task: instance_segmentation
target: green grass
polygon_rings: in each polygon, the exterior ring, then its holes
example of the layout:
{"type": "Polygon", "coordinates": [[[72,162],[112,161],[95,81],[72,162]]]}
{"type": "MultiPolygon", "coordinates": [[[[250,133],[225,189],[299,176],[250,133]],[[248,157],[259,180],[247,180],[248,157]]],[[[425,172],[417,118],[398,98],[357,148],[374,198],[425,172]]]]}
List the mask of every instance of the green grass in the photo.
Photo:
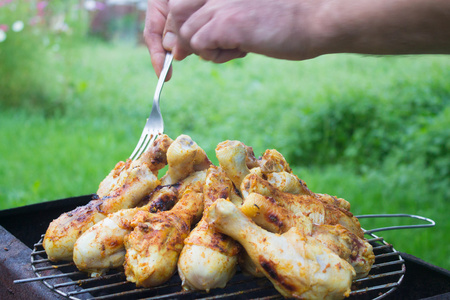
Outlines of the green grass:
{"type": "MultiPolygon", "coordinates": [[[[434,228],[379,233],[398,250],[410,253],[450,270],[450,241],[445,234],[450,231],[448,181],[450,166],[448,153],[450,120],[450,58],[443,56],[367,57],[352,55],[331,55],[304,62],[280,61],[250,54],[247,58],[220,65],[204,62],[194,56],[174,64],[173,79],[165,85],[161,102],[166,131],[173,138],[181,134],[188,134],[205,150],[215,163],[214,150],[219,141],[236,138],[253,147],[258,156],[267,148],[275,148],[285,155],[299,177],[305,180],[313,191],[337,195],[351,201],[354,214],[389,213],[406,213],[426,216],[435,220],[437,224],[434,228]]],[[[120,44],[106,44],[92,40],[81,43],[63,44],[51,61],[41,61],[40,69],[50,81],[39,91],[49,99],[41,97],[33,102],[15,103],[0,98],[0,209],[8,208],[95,192],[100,182],[117,161],[126,159],[135,146],[149,112],[156,81],[146,48],[120,44]]],[[[362,220],[362,226],[369,228],[408,221],[406,220],[362,220]]]]}

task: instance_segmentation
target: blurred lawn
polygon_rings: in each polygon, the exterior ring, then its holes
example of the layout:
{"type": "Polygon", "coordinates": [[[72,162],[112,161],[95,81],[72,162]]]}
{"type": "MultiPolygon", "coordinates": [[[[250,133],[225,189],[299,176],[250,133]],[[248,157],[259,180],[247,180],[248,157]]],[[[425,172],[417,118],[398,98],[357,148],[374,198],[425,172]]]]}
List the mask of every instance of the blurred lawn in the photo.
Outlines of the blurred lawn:
{"type": "MultiPolygon", "coordinates": [[[[161,103],[167,134],[173,138],[181,134],[188,134],[202,147],[215,163],[214,150],[219,141],[237,139],[253,147],[258,156],[268,148],[275,148],[287,157],[295,172],[313,191],[337,195],[351,201],[353,214],[392,213],[409,213],[433,218],[437,224],[435,228],[387,232],[380,234],[398,250],[410,253],[445,268],[450,269],[450,248],[448,212],[450,208],[447,189],[449,113],[450,85],[450,59],[444,56],[388,57],[369,57],[350,55],[331,55],[304,62],[288,62],[251,55],[247,58],[220,65],[211,64],[192,57],[174,64],[173,79],[164,86],[161,103]]],[[[85,43],[65,45],[40,65],[53,101],[8,103],[7,99],[0,99],[0,209],[92,193],[117,161],[126,159],[134,148],[150,110],[156,80],[146,48],[120,44],[106,44],[92,40],[85,43]]],[[[369,228],[400,223],[404,220],[361,220],[362,226],[369,228]]]]}

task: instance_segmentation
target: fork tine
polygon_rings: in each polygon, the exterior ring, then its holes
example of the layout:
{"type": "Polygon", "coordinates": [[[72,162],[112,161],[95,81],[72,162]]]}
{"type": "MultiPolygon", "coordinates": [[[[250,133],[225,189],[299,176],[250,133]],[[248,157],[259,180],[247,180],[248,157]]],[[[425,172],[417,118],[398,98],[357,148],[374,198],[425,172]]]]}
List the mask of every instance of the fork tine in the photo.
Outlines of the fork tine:
{"type": "Polygon", "coordinates": [[[156,134],[150,133],[148,133],[145,137],[145,139],[135,156],[131,159],[133,160],[137,160],[142,154],[144,152],[152,145],[156,137],[156,134]]]}
{"type": "Polygon", "coordinates": [[[148,135],[147,136],[147,131],[144,127],[144,130],[141,135],[139,140],[135,148],[129,158],[132,160],[135,160],[136,157],[137,159],[136,155],[139,151],[140,150],[145,139],[148,135]]]}
{"type": "Polygon", "coordinates": [[[143,146],[143,150],[141,154],[147,151],[154,143],[154,140],[155,142],[157,136],[159,136],[159,134],[150,134],[151,138],[148,143],[144,148],[143,146]]]}

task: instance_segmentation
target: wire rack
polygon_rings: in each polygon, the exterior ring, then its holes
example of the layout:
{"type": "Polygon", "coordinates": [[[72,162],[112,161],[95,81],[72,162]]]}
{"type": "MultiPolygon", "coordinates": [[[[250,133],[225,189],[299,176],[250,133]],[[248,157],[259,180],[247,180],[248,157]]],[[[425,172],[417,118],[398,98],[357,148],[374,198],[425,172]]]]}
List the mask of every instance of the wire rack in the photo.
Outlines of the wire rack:
{"type": "MultiPolygon", "coordinates": [[[[31,267],[37,277],[18,280],[14,283],[23,283],[35,281],[40,281],[56,293],[70,299],[212,299],[250,299],[254,298],[263,299],[281,299],[282,297],[273,287],[269,280],[262,278],[255,278],[239,271],[228,284],[226,288],[213,290],[208,293],[199,291],[182,291],[181,286],[181,280],[176,273],[165,285],[152,288],[137,288],[134,284],[127,282],[123,271],[112,271],[103,276],[94,278],[88,277],[86,273],[78,271],[73,262],[53,263],[48,259],[42,245],[43,235],[39,242],[35,244],[31,254],[31,267]]],[[[390,294],[401,284],[406,270],[404,261],[399,252],[394,249],[392,245],[388,243],[381,237],[366,232],[369,237],[368,240],[373,247],[375,258],[375,262],[370,273],[367,277],[359,279],[353,281],[350,299],[381,299],[390,294]]]]}

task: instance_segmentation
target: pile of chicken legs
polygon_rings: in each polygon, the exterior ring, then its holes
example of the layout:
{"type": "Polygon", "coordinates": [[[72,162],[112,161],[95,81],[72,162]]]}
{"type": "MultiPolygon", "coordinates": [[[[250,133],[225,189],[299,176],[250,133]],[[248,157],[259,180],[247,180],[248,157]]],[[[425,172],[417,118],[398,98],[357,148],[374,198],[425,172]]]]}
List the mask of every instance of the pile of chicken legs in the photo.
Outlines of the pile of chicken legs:
{"type": "Polygon", "coordinates": [[[182,288],[188,290],[206,290],[225,287],[238,268],[257,277],[266,276],[283,296],[307,299],[341,299],[349,295],[353,279],[367,276],[375,259],[370,243],[365,240],[358,220],[349,211],[351,206],[346,200],[310,191],[304,182],[295,175],[282,155],[277,150],[268,150],[257,159],[251,148],[238,141],[224,141],[215,148],[219,166],[213,165],[204,151],[188,135],[181,135],[175,141],[162,134],[137,161],[119,162],[101,183],[95,197],[86,205],[65,213],[51,222],[42,243],[50,261],[73,260],[77,267],[93,276],[100,276],[110,269],[123,268],[128,281],[144,287],[158,286],[170,279],[177,271],[182,281],[182,288]],[[166,174],[160,178],[157,173],[168,164],[166,174]]]}

